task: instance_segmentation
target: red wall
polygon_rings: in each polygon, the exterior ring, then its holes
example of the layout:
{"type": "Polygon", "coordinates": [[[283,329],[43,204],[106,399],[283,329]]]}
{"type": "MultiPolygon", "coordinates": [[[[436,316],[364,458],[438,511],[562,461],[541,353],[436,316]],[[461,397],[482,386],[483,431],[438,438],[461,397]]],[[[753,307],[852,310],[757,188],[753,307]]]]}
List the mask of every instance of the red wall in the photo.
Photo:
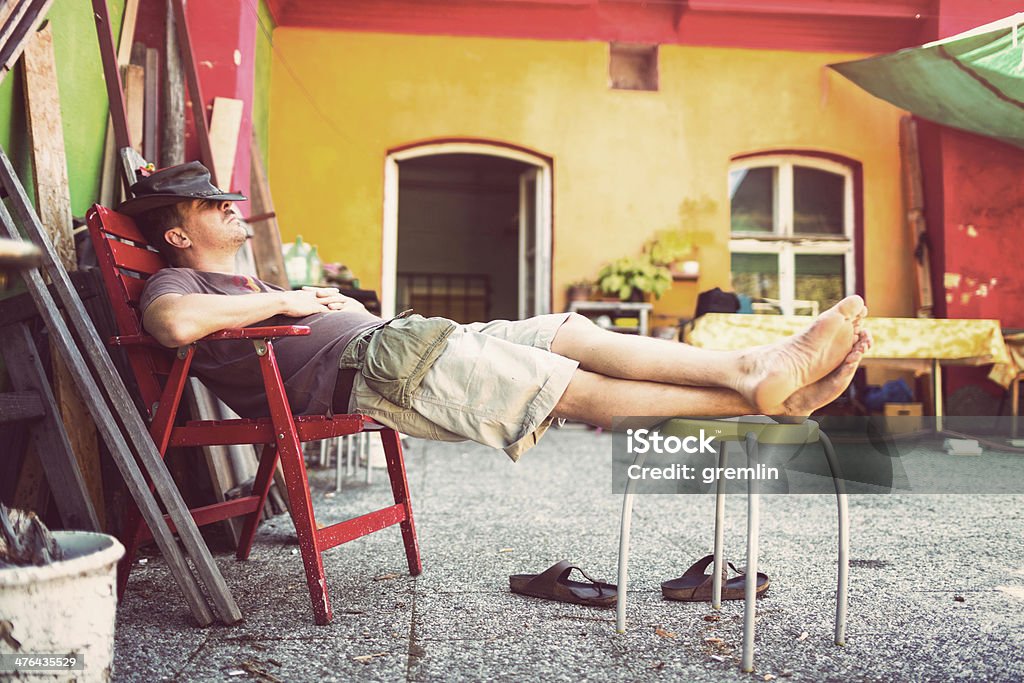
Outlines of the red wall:
{"type": "Polygon", "coordinates": [[[944,207],[945,273],[961,275],[959,285],[946,288],[946,312],[948,318],[998,318],[1004,327],[1024,328],[1024,273],[1021,269],[1024,259],[1024,150],[986,138],[945,128],[941,133],[944,177],[944,207]]]}
{"type": "MultiPolygon", "coordinates": [[[[1024,254],[1024,150],[985,137],[922,121],[919,128],[928,229],[932,247],[933,286],[936,317],[998,319],[1004,328],[1024,328],[1024,275],[1021,270],[1024,254]]],[[[1020,11],[1020,0],[940,0],[934,38],[944,38],[1020,11]]],[[[986,379],[988,366],[976,369],[950,368],[946,375],[947,396],[966,385],[975,384],[994,396],[1002,395],[1001,388],[986,379]]]]}
{"type": "MultiPolygon", "coordinates": [[[[249,195],[250,177],[250,143],[252,135],[252,112],[255,66],[255,44],[258,21],[254,8],[245,0],[218,0],[214,2],[187,2],[186,10],[205,109],[206,121],[210,121],[214,97],[226,97],[243,100],[243,112],[233,176],[230,180],[218,179],[221,188],[249,195]],[[235,54],[236,48],[239,54],[237,65],[235,54]]],[[[165,25],[165,2],[142,2],[139,9],[135,39],[152,48],[163,50],[165,25]]],[[[198,160],[200,156],[186,87],[186,160],[198,160]]],[[[243,213],[248,214],[248,206],[244,203],[239,206],[243,213]]]]}

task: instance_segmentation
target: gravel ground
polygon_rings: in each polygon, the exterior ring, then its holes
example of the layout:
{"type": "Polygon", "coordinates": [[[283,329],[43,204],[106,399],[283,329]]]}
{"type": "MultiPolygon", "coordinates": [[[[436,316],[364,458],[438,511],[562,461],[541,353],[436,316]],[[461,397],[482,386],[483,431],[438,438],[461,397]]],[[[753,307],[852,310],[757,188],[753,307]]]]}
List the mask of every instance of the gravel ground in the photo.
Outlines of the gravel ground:
{"type": "MultiPolygon", "coordinates": [[[[407,463],[425,572],[417,578],[408,577],[398,528],[388,529],[331,550],[324,557],[336,619],[326,627],[314,626],[295,536],[286,515],[263,524],[249,562],[236,562],[229,550],[217,552],[217,560],[246,617],[234,627],[195,628],[160,555],[151,553],[136,567],[118,617],[114,680],[411,681],[454,680],[663,680],[718,681],[782,679],[816,681],[1024,680],[1024,495],[851,495],[851,563],[847,646],[832,645],[836,559],[835,499],[822,495],[762,495],[760,569],[770,576],[772,587],[758,605],[754,678],[738,671],[743,603],[732,600],[715,614],[707,603],[663,602],[658,585],[712,550],[713,498],[693,495],[638,495],[634,511],[627,634],[615,634],[614,612],[522,597],[508,591],[508,574],[540,572],[560,559],[569,559],[597,578],[615,582],[621,497],[611,492],[611,439],[608,435],[573,426],[553,431],[517,465],[498,452],[476,445],[409,441],[407,463]]],[[[333,471],[311,471],[314,505],[321,523],[329,524],[390,502],[386,474],[378,469],[371,485],[352,479],[342,494],[333,495],[333,471]]],[[[741,566],[745,549],[745,497],[727,496],[726,555],[741,566]]],[[[989,453],[971,460],[975,468],[1020,474],[1012,455],[989,453]]],[[[916,458],[949,457],[936,449],[917,452],[916,458]]]]}

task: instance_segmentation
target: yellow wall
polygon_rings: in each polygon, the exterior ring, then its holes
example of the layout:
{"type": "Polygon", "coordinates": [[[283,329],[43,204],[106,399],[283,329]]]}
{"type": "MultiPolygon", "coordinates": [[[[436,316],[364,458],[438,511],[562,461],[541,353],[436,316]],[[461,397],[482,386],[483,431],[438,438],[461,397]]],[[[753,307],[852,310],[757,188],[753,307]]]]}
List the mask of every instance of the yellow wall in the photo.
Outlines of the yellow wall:
{"type": "MultiPolygon", "coordinates": [[[[274,33],[275,56],[271,84],[270,171],[277,211],[286,241],[298,234],[319,246],[323,259],[345,261],[367,286],[380,289],[384,159],[389,148],[434,138],[482,138],[525,146],[554,158],[554,251],[553,278],[555,310],[562,310],[566,283],[595,275],[601,264],[620,255],[636,255],[653,231],[679,225],[680,204],[687,199],[712,203],[704,224],[694,227],[714,233],[714,241],[700,248],[702,274],[698,289],[729,285],[727,165],[736,154],[784,148],[814,149],[843,155],[863,162],[866,241],[866,295],[873,315],[906,315],[912,312],[912,278],[901,208],[898,144],[898,110],[868,95],[823,66],[853,55],[661,46],[659,93],[609,90],[607,44],[355,33],[279,28],[274,33]]],[[[656,308],[663,313],[691,316],[698,285],[679,282],[656,308]]]]}

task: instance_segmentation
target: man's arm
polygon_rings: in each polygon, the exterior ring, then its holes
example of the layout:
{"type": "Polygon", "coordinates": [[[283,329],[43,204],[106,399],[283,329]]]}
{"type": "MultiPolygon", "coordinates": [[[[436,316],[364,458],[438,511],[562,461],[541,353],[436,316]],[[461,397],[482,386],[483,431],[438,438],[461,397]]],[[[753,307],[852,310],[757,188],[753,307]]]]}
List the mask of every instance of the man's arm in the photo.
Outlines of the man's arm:
{"type": "Polygon", "coordinates": [[[244,327],[277,315],[303,317],[317,313],[362,306],[356,300],[341,295],[335,288],[306,287],[301,290],[233,295],[207,294],[180,294],[170,293],[159,296],[146,308],[143,318],[143,326],[161,345],[174,348],[186,345],[222,329],[244,327]]]}

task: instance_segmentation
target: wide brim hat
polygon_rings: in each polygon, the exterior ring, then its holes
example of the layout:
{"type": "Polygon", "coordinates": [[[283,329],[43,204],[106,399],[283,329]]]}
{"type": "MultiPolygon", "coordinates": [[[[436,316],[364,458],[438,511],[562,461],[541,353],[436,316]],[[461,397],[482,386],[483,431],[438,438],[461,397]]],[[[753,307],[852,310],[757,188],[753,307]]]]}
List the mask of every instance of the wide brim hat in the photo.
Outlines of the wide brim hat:
{"type": "Polygon", "coordinates": [[[115,210],[132,217],[149,210],[190,200],[201,199],[215,201],[227,200],[234,201],[245,201],[247,197],[238,193],[225,192],[212,184],[210,171],[202,164],[196,161],[160,170],[138,181],[129,188],[133,197],[120,204],[115,210]]]}

